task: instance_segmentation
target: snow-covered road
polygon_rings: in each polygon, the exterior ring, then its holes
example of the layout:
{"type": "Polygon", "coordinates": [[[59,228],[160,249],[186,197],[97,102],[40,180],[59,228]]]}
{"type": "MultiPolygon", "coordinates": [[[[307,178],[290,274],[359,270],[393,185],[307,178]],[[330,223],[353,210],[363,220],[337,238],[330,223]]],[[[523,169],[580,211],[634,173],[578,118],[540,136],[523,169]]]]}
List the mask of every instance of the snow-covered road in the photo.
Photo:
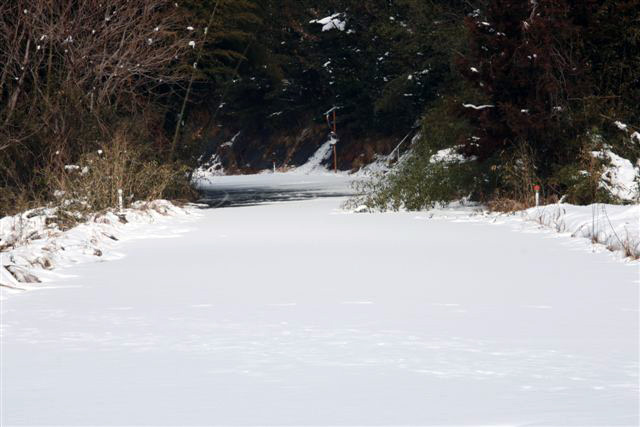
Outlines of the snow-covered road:
{"type": "Polygon", "coordinates": [[[573,239],[532,231],[531,227],[467,219],[430,219],[412,213],[348,214],[339,209],[344,198],[314,198],[204,210],[201,217],[175,238],[130,240],[117,249],[127,256],[105,263],[83,264],[63,270],[68,278],[46,288],[2,301],[2,424],[303,425],[425,425],[429,424],[572,425],[601,424],[638,425],[638,264],[622,264],[607,253],[591,253],[573,239]]]}

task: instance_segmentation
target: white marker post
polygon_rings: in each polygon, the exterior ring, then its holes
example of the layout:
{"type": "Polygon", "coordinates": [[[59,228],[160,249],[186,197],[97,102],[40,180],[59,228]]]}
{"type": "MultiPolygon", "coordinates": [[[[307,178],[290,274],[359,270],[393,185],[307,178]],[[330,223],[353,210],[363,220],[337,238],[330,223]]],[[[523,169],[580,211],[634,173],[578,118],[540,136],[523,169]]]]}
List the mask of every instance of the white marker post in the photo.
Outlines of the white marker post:
{"type": "Polygon", "coordinates": [[[118,195],[118,199],[119,211],[121,214],[123,211],[123,191],[122,189],[118,189],[117,191],[118,195]]]}
{"type": "Polygon", "coordinates": [[[533,188],[535,192],[535,206],[538,207],[539,205],[539,200],[540,186],[536,184],[533,188]]]}

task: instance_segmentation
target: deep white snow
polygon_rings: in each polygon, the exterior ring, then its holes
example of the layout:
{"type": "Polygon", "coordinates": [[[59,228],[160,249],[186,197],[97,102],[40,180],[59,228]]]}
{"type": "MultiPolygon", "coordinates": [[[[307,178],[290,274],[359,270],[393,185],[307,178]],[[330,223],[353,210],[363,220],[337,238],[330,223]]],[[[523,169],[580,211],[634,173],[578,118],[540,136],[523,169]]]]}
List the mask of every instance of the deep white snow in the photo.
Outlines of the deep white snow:
{"type": "Polygon", "coordinates": [[[22,424],[275,425],[405,425],[450,424],[535,425],[638,424],[638,262],[623,263],[609,251],[592,253],[585,240],[562,235],[519,217],[473,215],[469,209],[451,210],[445,215],[405,213],[369,214],[348,213],[340,208],[344,198],[306,196],[348,191],[348,177],[331,175],[267,174],[255,176],[214,178],[209,184],[212,194],[239,197],[245,187],[256,193],[284,187],[281,199],[199,211],[200,219],[159,230],[144,228],[140,233],[173,238],[120,240],[116,249],[124,256],[105,263],[85,263],[60,269],[57,281],[35,292],[23,293],[2,302],[2,425],[22,424]]]}
{"type": "Polygon", "coordinates": [[[609,149],[604,150],[591,152],[593,156],[604,160],[609,164],[604,170],[600,181],[600,185],[614,196],[622,200],[640,202],[640,163],[634,166],[631,161],[616,154],[609,149]]]}
{"type": "Polygon", "coordinates": [[[0,217],[0,300],[22,292],[41,289],[60,277],[56,270],[62,267],[84,262],[101,261],[123,257],[115,248],[120,240],[151,237],[159,233],[163,237],[181,232],[180,222],[189,222],[196,219],[197,213],[192,209],[180,208],[165,200],[157,200],[152,202],[137,202],[131,207],[119,213],[109,212],[93,215],[84,222],[68,230],[62,230],[59,221],[57,208],[34,209],[12,216],[0,217]],[[171,222],[172,226],[168,233],[162,231],[169,229],[167,222],[171,222]]]}
{"type": "Polygon", "coordinates": [[[609,250],[616,253],[622,257],[640,257],[640,205],[623,205],[595,204],[587,206],[578,206],[567,204],[556,204],[532,208],[516,214],[528,220],[572,237],[581,238],[593,243],[592,250],[609,250]]]}

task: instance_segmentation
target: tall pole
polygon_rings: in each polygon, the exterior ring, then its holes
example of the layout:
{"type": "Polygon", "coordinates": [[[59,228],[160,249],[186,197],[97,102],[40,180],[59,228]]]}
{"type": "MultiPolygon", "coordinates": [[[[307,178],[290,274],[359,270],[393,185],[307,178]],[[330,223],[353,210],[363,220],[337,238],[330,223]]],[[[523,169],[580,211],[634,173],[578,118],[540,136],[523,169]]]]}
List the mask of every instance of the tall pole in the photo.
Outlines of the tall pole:
{"type": "MultiPolygon", "coordinates": [[[[334,169],[334,173],[337,173],[337,151],[336,144],[337,146],[337,141],[333,144],[333,151],[334,169]]],[[[336,109],[334,109],[333,112],[333,130],[334,136],[337,140],[337,119],[336,109]]]]}
{"type": "Polygon", "coordinates": [[[335,133],[337,132],[336,117],[336,111],[334,108],[333,113],[333,132],[335,133]]]}
{"type": "Polygon", "coordinates": [[[337,173],[337,149],[336,147],[338,138],[337,137],[337,115],[336,111],[337,109],[334,105],[334,107],[325,113],[325,116],[330,132],[333,154],[333,163],[334,173],[337,173]],[[333,120],[333,123],[331,123],[331,116],[333,120]]]}

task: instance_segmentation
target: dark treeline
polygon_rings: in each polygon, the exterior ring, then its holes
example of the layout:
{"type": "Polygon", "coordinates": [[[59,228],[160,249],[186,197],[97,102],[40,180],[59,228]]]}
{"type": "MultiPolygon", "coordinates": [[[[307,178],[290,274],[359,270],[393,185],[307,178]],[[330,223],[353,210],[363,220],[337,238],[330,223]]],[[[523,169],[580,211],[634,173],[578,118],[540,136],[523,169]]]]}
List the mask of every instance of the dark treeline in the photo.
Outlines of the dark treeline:
{"type": "Polygon", "coordinates": [[[84,2],[16,0],[0,3],[0,213],[5,213],[30,204],[55,201],[54,191],[76,199],[81,188],[104,187],[104,202],[95,201],[93,208],[110,206],[115,188],[126,186],[130,198],[185,196],[188,188],[184,171],[193,166],[213,134],[232,128],[265,135],[322,122],[322,112],[333,106],[340,106],[340,130],[354,139],[399,138],[418,126],[422,135],[413,145],[413,155],[393,172],[374,182],[369,202],[378,207],[419,208],[465,196],[517,206],[529,204],[532,184],[540,184],[549,200],[563,196],[576,203],[613,199],[598,183],[603,162],[590,153],[609,147],[629,160],[637,161],[640,143],[629,136],[640,126],[640,0],[614,1],[579,0],[357,0],[187,0],[176,3],[162,0],[89,0],[84,2]],[[472,161],[443,165],[429,161],[434,153],[445,148],[472,161]],[[68,165],[102,164],[73,175],[68,165]]]}

